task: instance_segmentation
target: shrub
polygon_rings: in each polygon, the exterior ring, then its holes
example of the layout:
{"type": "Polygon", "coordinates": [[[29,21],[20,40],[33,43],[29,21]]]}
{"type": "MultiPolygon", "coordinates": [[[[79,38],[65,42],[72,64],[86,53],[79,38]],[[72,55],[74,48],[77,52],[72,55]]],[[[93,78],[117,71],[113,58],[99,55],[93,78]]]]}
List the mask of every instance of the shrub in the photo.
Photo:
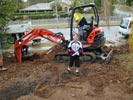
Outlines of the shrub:
{"type": "MultiPolygon", "coordinates": [[[[18,13],[14,14],[14,20],[22,19],[20,20],[22,20],[26,18],[35,19],[46,19],[55,18],[56,16],[55,12],[53,11],[51,12],[38,12],[34,13],[36,12],[22,13],[18,13]],[[25,16],[26,16],[26,17],[25,18],[25,16]]],[[[69,15],[65,12],[62,11],[58,12],[58,15],[60,15],[60,17],[66,17],[69,15]]]]}

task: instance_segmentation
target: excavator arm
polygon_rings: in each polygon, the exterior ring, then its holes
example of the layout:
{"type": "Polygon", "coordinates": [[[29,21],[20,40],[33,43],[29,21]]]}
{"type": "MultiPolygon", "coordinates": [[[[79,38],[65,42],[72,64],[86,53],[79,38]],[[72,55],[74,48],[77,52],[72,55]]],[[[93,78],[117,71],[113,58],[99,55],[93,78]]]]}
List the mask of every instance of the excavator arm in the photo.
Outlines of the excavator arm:
{"type": "Polygon", "coordinates": [[[44,29],[33,29],[33,30],[24,35],[18,40],[15,41],[14,50],[15,57],[15,61],[21,63],[22,61],[22,50],[24,45],[25,45],[30,41],[37,37],[41,37],[46,39],[57,44],[63,44],[64,41],[65,43],[65,39],[62,33],[54,33],[48,30],[44,29]]]}

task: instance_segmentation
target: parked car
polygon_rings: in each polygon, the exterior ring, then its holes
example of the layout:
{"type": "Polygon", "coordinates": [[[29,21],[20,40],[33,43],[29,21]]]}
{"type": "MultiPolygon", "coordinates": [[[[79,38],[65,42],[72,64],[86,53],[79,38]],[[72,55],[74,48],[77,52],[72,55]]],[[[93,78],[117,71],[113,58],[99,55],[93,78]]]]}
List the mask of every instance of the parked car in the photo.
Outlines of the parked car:
{"type": "Polygon", "coordinates": [[[120,24],[119,27],[119,35],[120,33],[123,37],[128,38],[130,33],[131,33],[131,23],[133,23],[133,17],[127,17],[122,19],[120,24]]]}

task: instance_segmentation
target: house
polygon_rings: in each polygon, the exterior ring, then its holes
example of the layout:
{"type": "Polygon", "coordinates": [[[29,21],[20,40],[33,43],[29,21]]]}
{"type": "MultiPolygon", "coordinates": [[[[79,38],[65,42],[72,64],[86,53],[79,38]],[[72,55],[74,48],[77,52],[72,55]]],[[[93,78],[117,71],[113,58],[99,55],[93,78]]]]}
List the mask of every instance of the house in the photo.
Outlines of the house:
{"type": "Polygon", "coordinates": [[[39,3],[35,4],[23,9],[20,9],[19,12],[42,12],[49,11],[53,11],[50,5],[52,3],[39,3]]]}
{"type": "MultiPolygon", "coordinates": [[[[55,1],[51,1],[53,2],[45,3],[39,3],[35,4],[23,9],[20,9],[19,12],[42,12],[49,11],[53,11],[52,7],[51,9],[51,3],[52,5],[55,1]]],[[[64,11],[69,11],[69,6],[71,3],[71,1],[69,0],[55,0],[57,1],[55,2],[60,2],[61,5],[64,11]]]]}

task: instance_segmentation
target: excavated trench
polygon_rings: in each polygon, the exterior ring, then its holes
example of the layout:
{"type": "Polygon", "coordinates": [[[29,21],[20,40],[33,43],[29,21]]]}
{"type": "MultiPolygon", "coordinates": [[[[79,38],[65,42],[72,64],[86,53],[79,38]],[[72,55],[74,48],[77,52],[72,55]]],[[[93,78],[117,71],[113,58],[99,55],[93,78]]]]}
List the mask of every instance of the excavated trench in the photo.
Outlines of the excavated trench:
{"type": "MultiPolygon", "coordinates": [[[[20,71],[20,70],[25,68],[25,71],[27,72],[22,71],[22,76],[20,75],[22,79],[21,81],[19,80],[14,83],[16,84],[11,84],[0,89],[0,100],[15,100],[23,96],[28,95],[32,93],[36,94],[37,96],[46,98],[50,98],[54,90],[55,91],[59,91],[55,89],[59,89],[64,88],[63,90],[65,90],[66,86],[65,86],[68,82],[68,84],[71,82],[80,82],[82,83],[86,81],[84,80],[89,80],[90,85],[94,87],[95,87],[95,96],[97,92],[99,95],[104,89],[107,86],[111,83],[115,83],[113,84],[120,83],[127,84],[128,87],[129,83],[125,83],[130,81],[130,85],[133,81],[129,78],[128,79],[126,78],[131,76],[129,75],[127,70],[122,67],[120,67],[120,62],[115,59],[113,59],[110,65],[102,65],[101,62],[94,64],[88,65],[88,63],[84,63],[82,66],[81,71],[81,77],[77,78],[73,75],[75,74],[69,75],[67,75],[63,72],[61,71],[64,71],[64,68],[61,68],[67,66],[64,64],[60,64],[56,62],[53,60],[54,56],[54,54],[60,51],[60,47],[56,46],[54,46],[53,49],[53,51],[48,54],[44,53],[45,54],[34,54],[28,58],[28,57],[24,59],[25,64],[20,64],[18,68],[14,71],[17,72],[16,70],[20,71]],[[42,72],[42,68],[41,66],[40,72],[36,73],[32,72],[33,67],[32,69],[31,65],[33,66],[34,62],[36,64],[41,64],[45,66],[43,68],[46,68],[46,72],[49,72],[50,70],[50,74],[39,74],[41,75],[33,80],[31,80],[23,81],[24,78],[23,73],[27,73],[30,72],[26,70],[29,70],[31,67],[31,71],[30,74],[35,74],[35,76],[40,73],[42,72]],[[56,88],[50,88],[53,87],[49,84],[54,84],[56,88]],[[47,63],[52,65],[46,66],[44,65],[47,64],[47,63]],[[59,88],[59,84],[63,84],[60,86],[59,88]],[[125,75],[126,70],[127,72],[125,75]]],[[[114,49],[114,54],[118,54],[116,55],[122,54],[129,53],[127,44],[122,46],[118,47],[109,47],[114,49]]],[[[132,88],[130,88],[130,93],[132,93],[132,88]]],[[[8,76],[12,75],[10,71],[8,76]]],[[[17,78],[17,73],[15,73],[16,75],[17,78]]],[[[43,73],[45,73],[45,70],[44,72],[41,73],[43,73]]]]}
{"type": "Polygon", "coordinates": [[[18,82],[20,81],[17,82],[13,85],[7,87],[1,90],[0,91],[0,100],[15,100],[20,97],[26,95],[27,95],[33,92],[38,84],[44,84],[50,81],[50,77],[44,76],[34,81],[30,82],[25,82],[27,83],[23,82],[18,82]]]}

